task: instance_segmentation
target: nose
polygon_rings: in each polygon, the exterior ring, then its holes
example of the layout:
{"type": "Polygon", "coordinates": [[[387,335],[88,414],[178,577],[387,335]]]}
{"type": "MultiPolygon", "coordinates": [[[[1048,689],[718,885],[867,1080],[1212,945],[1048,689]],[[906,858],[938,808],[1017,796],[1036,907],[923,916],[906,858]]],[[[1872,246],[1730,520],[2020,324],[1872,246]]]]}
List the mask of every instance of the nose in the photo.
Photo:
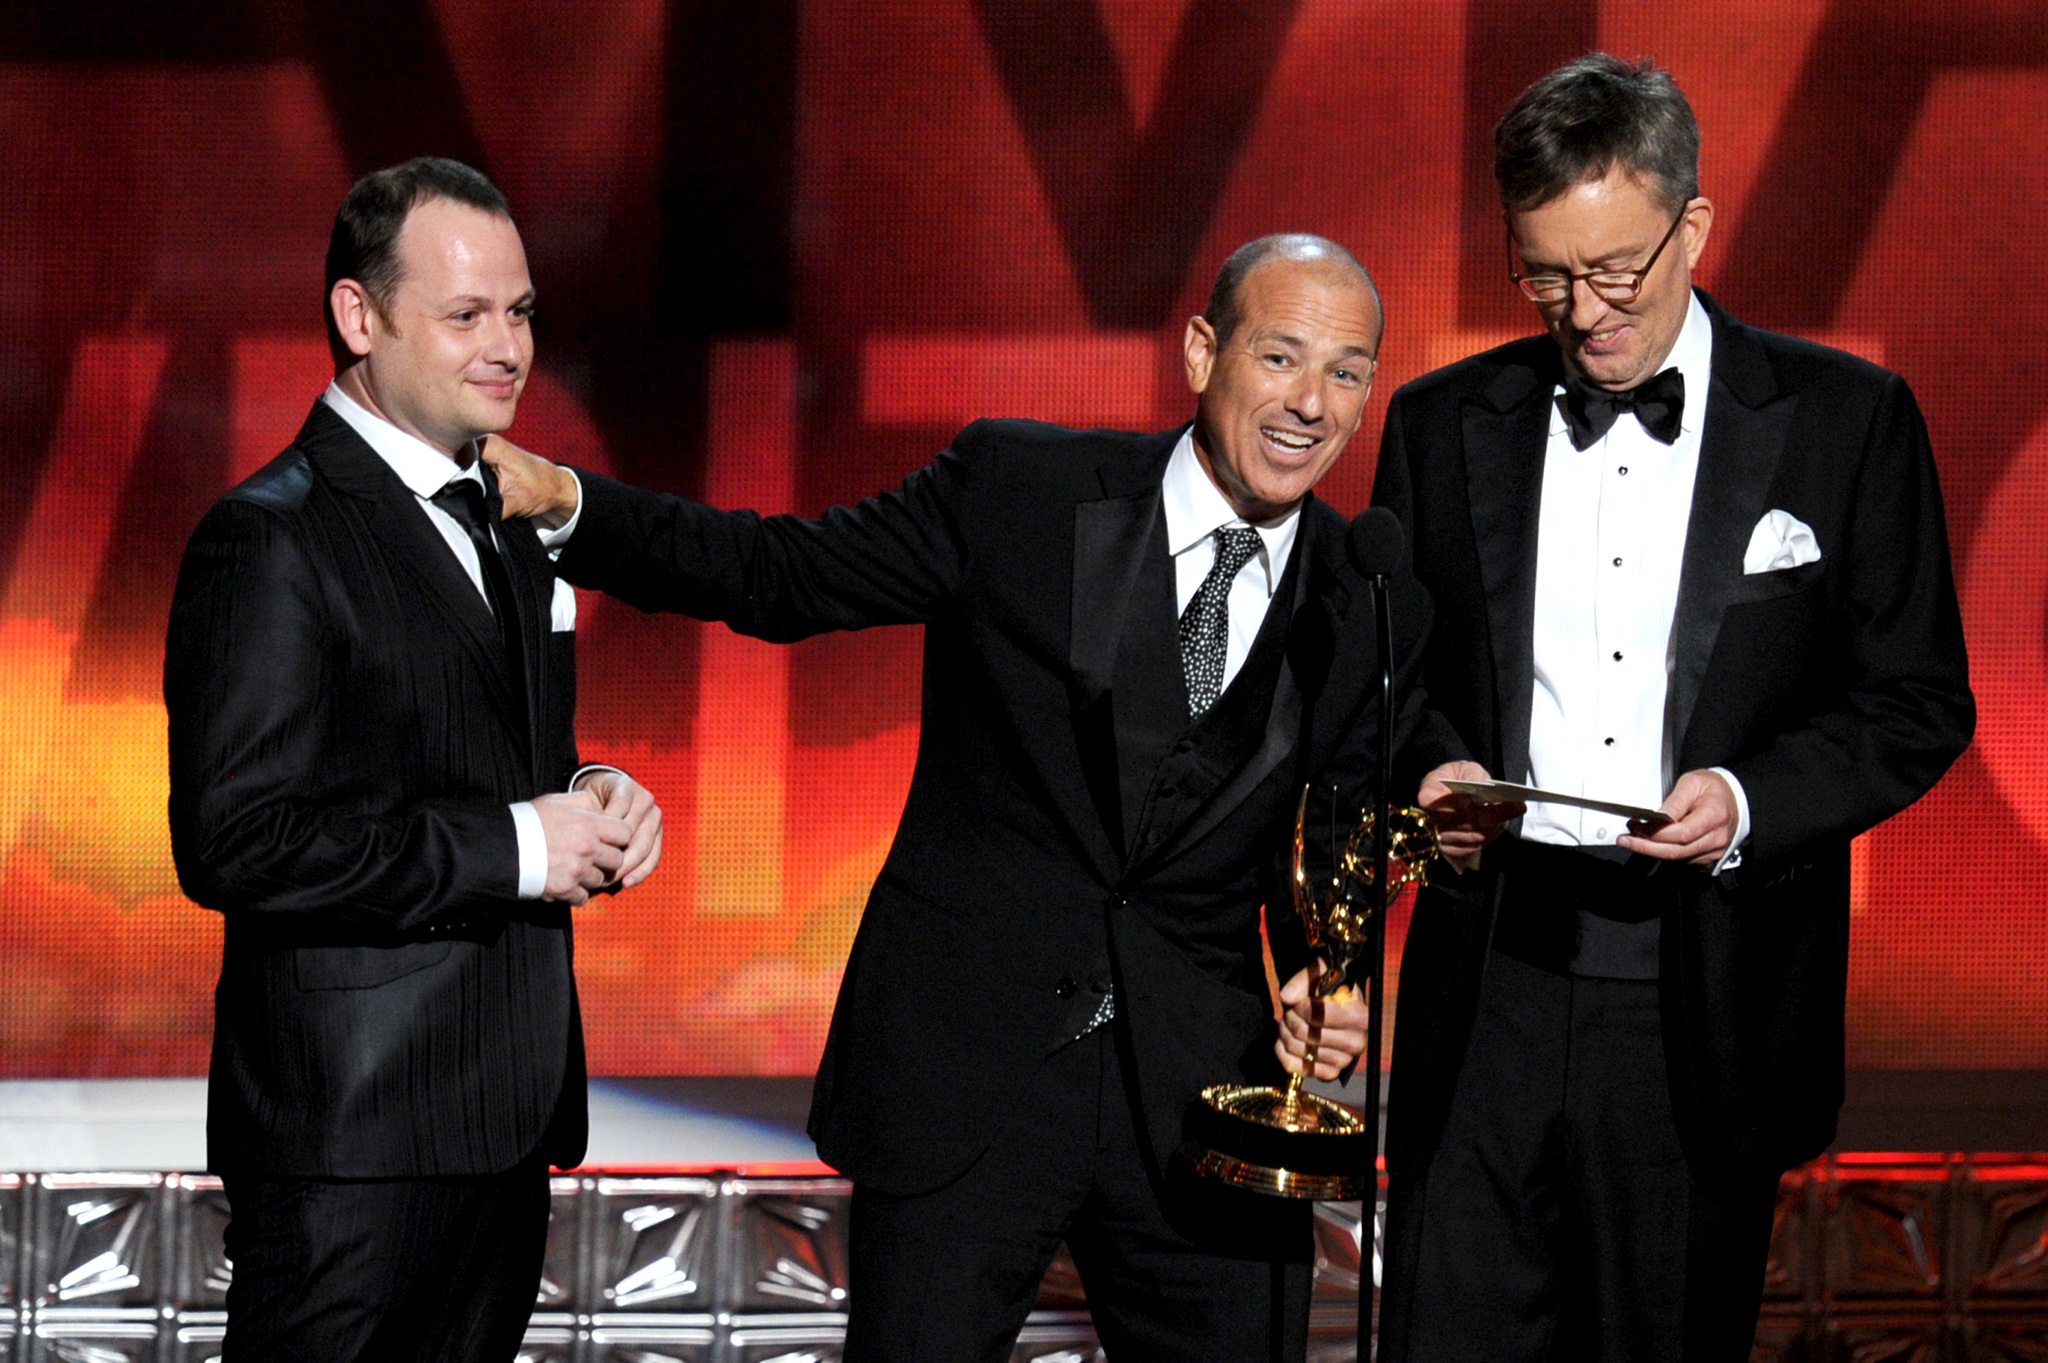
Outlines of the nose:
{"type": "Polygon", "coordinates": [[[487,362],[514,372],[520,371],[531,357],[531,334],[527,327],[518,323],[507,313],[497,313],[486,322],[483,335],[482,358],[487,362]]]}
{"type": "Polygon", "coordinates": [[[1313,424],[1321,420],[1325,407],[1324,376],[1303,365],[1287,397],[1287,407],[1290,413],[1305,424],[1313,424]]]}
{"type": "Polygon", "coordinates": [[[1591,332],[1611,311],[1610,305],[1595,292],[1590,281],[1583,279],[1573,279],[1570,303],[1570,321],[1573,328],[1581,332],[1591,332]]]}

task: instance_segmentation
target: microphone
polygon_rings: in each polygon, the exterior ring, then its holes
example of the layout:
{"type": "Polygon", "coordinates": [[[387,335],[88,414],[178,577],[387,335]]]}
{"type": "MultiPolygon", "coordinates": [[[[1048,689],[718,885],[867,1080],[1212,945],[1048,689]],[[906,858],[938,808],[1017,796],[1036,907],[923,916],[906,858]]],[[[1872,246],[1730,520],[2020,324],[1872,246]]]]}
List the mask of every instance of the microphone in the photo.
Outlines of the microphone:
{"type": "Polygon", "coordinates": [[[1384,507],[1372,507],[1351,521],[1345,537],[1346,555],[1360,574],[1369,579],[1390,574],[1398,565],[1405,546],[1405,536],[1398,520],[1392,511],[1384,507]]]}
{"type": "MultiPolygon", "coordinates": [[[[1381,897],[1390,877],[1392,757],[1394,714],[1392,608],[1389,578],[1400,563],[1406,544],[1401,523],[1388,507],[1372,507],[1354,519],[1345,533],[1346,556],[1371,587],[1379,667],[1379,702],[1373,837],[1374,897],[1381,897]]],[[[1385,910],[1371,914],[1366,958],[1371,970],[1365,982],[1369,1006],[1366,1051],[1360,1066],[1365,1079],[1365,1112],[1373,1150],[1378,1150],[1381,1124],[1381,1063],[1385,983],[1385,910]]],[[[1358,1336],[1362,1342],[1370,1336],[1379,1289],[1361,1273],[1358,1336]]]]}

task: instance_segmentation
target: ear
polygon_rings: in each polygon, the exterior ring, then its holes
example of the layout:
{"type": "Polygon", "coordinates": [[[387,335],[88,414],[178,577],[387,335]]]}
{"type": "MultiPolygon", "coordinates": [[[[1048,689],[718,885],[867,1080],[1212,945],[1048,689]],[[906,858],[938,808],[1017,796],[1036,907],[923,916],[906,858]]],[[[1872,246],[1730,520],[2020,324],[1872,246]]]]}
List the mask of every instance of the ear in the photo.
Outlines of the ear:
{"type": "Polygon", "coordinates": [[[1184,358],[1187,382],[1192,393],[1201,394],[1206,390],[1219,352],[1216,334],[1206,319],[1198,315],[1189,319],[1184,336],[1184,358]]]}
{"type": "Polygon", "coordinates": [[[1686,210],[1686,219],[1682,233],[1688,268],[1695,269],[1708,241],[1714,217],[1714,204],[1702,196],[1691,201],[1686,210]]]}
{"type": "Polygon", "coordinates": [[[368,356],[372,348],[375,324],[375,307],[362,285],[354,279],[337,280],[330,293],[329,306],[336,327],[344,343],[352,354],[358,357],[368,356]]]}

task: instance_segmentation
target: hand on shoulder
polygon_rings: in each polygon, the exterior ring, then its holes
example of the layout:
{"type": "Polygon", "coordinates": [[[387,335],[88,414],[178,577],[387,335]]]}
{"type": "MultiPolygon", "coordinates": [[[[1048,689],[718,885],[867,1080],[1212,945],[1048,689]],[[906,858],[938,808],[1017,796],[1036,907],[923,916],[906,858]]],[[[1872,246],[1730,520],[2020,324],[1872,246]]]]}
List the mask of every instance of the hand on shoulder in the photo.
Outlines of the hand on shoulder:
{"type": "Polygon", "coordinates": [[[566,523],[578,508],[579,488],[573,475],[566,469],[528,451],[494,433],[484,438],[479,457],[496,472],[506,519],[525,518],[535,521],[544,529],[555,529],[566,523]]]}

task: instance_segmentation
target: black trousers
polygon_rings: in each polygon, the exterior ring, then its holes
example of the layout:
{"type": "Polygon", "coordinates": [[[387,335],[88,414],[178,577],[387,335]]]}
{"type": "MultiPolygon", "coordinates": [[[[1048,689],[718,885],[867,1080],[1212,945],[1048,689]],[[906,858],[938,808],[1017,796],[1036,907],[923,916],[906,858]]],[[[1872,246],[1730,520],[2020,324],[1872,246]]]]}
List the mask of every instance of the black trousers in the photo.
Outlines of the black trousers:
{"type": "Polygon", "coordinates": [[[1305,1355],[1312,1251],[1310,1207],[1214,1185],[1174,1172],[1154,1178],[1142,1156],[1112,1025],[1048,1056],[1007,1130],[962,1178],[937,1192],[908,1198],[885,1196],[855,1185],[850,1228],[850,1320],[845,1363],[1004,1363],[1032,1306],[1040,1280],[1063,1238],[1071,1249],[1106,1356],[1131,1363],[1298,1363],[1305,1355]]]}
{"type": "Polygon", "coordinates": [[[1493,951],[1470,1041],[1443,1135],[1426,1169],[1390,1180],[1381,1358],[1387,1363],[1735,1363],[1748,1359],[1759,1309],[1775,1199],[1775,1178],[1734,1189],[1703,1187],[1687,1167],[1674,1124],[1655,982],[1556,975],[1493,951]]]}
{"type": "Polygon", "coordinates": [[[223,1177],[232,1216],[224,1237],[233,1271],[222,1363],[338,1363],[346,1359],[383,1363],[511,1363],[536,1302],[550,1216],[547,1165],[534,1160],[506,1174],[482,1177],[351,1181],[223,1177]]]}

